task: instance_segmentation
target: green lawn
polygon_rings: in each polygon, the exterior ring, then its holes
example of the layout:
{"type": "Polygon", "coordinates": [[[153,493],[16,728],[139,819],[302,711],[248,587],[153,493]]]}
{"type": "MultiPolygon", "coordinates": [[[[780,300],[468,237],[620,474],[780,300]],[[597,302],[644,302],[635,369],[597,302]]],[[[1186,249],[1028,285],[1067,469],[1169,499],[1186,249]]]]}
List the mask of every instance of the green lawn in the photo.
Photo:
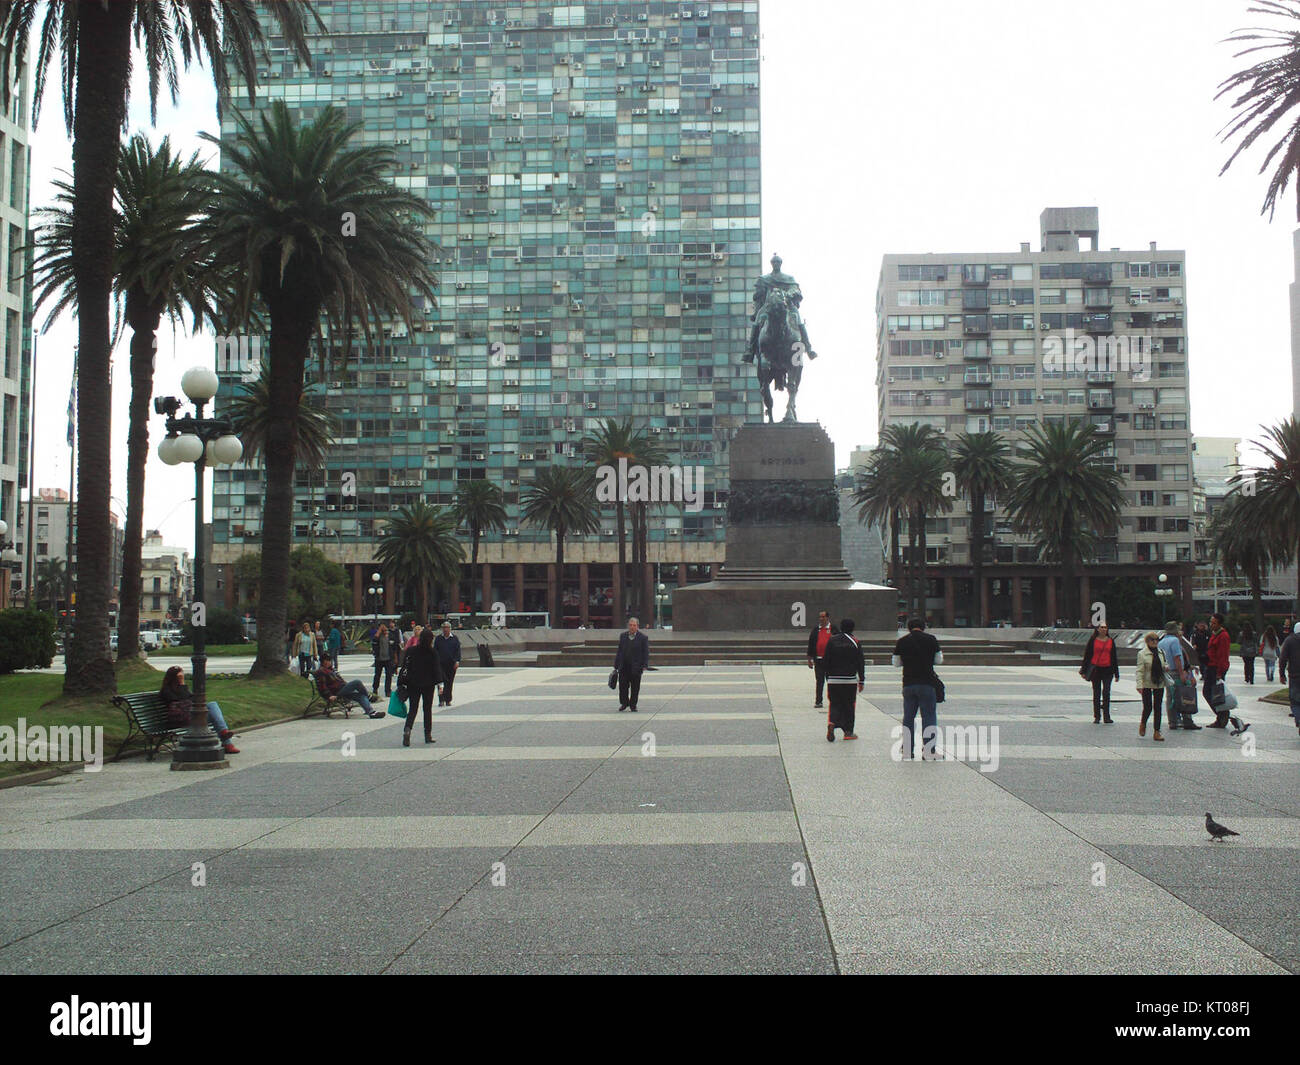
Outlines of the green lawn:
{"type": "MultiPolygon", "coordinates": [[[[205,652],[209,657],[220,656],[256,656],[257,646],[255,642],[240,644],[226,644],[210,645],[205,648],[205,652]]],[[[149,657],[178,657],[189,658],[193,653],[193,649],[189,644],[148,651],[149,657]]]]}
{"type": "MultiPolygon", "coordinates": [[[[68,699],[61,697],[63,676],[54,674],[14,674],[0,677],[0,726],[15,726],[18,717],[26,717],[28,725],[101,725],[104,729],[105,760],[112,757],[127,732],[125,715],[110,704],[108,697],[68,699]]],[[[310,699],[309,686],[303,679],[287,674],[272,680],[249,680],[245,675],[215,675],[208,677],[207,698],[219,702],[228,722],[234,730],[301,713],[310,699]]],[[[118,690],[122,693],[157,690],[163,674],[142,662],[118,663],[118,690]]],[[[41,767],[46,764],[0,762],[0,777],[41,767]]]]}

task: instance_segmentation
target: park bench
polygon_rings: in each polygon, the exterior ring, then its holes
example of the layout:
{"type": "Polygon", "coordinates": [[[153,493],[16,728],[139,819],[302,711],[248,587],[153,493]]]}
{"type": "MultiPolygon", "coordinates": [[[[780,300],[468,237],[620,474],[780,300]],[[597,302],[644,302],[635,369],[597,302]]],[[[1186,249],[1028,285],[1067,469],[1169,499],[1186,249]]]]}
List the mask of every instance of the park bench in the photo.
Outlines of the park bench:
{"type": "Polygon", "coordinates": [[[332,702],[319,688],[314,674],[308,674],[307,678],[311,689],[311,698],[303,713],[304,718],[319,712],[322,716],[329,717],[335,710],[341,710],[345,718],[349,718],[352,709],[360,709],[360,705],[351,698],[341,697],[332,702]]]}
{"type": "Polygon", "coordinates": [[[118,761],[128,746],[138,742],[144,746],[150,762],[164,746],[170,747],[180,735],[186,731],[188,726],[172,727],[167,724],[168,712],[161,697],[157,691],[120,695],[112,697],[112,703],[126,715],[128,723],[128,732],[118,749],[112,761],[118,761]]]}

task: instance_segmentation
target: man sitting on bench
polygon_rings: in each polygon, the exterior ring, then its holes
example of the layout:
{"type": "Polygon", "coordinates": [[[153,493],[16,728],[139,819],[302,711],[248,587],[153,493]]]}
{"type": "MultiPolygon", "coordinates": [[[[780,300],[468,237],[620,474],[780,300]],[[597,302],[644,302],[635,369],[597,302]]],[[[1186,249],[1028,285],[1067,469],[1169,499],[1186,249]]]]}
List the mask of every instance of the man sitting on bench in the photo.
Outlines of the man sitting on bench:
{"type": "Polygon", "coordinates": [[[321,665],[313,674],[319,691],[331,703],[341,700],[350,700],[360,706],[369,718],[379,718],[385,716],[383,712],[375,710],[368,698],[364,684],[360,681],[344,681],[340,674],[335,671],[332,662],[323,655],[321,665]]]}

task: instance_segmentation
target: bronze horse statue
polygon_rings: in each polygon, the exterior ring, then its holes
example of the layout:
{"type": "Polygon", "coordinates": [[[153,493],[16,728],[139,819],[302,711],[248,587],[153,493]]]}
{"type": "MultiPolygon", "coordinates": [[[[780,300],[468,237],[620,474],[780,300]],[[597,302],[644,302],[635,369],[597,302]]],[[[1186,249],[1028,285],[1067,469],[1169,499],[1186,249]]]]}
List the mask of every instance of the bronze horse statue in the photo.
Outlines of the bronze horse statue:
{"type": "Polygon", "coordinates": [[[759,327],[757,351],[756,369],[767,421],[773,422],[773,398],[771,387],[788,392],[788,403],[783,422],[797,422],[796,402],[806,351],[798,332],[791,327],[791,318],[794,307],[786,293],[774,288],[767,295],[764,307],[764,319],[759,327]]]}

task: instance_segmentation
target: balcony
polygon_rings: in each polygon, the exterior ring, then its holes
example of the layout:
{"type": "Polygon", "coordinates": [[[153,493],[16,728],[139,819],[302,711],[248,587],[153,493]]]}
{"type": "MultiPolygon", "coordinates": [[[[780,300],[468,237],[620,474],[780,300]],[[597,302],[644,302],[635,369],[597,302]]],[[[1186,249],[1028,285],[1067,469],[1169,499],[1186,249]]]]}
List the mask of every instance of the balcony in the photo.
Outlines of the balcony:
{"type": "Polygon", "coordinates": [[[985,370],[974,370],[968,369],[964,372],[963,379],[963,383],[967,385],[988,385],[992,383],[992,372],[985,370]]]}
{"type": "Polygon", "coordinates": [[[1083,265],[1083,279],[1086,284],[1095,285],[1102,284],[1109,285],[1112,278],[1111,263],[1092,263],[1083,265]]]}
{"type": "Polygon", "coordinates": [[[963,333],[968,336],[980,335],[987,336],[990,331],[990,319],[988,315],[965,315],[963,322],[963,333]]]}
{"type": "Polygon", "coordinates": [[[1113,322],[1112,315],[1108,313],[1085,315],[1083,320],[1085,331],[1090,334],[1111,334],[1113,330],[1113,322]]]}
{"type": "Polygon", "coordinates": [[[962,285],[967,286],[987,286],[989,282],[987,265],[978,264],[962,265],[962,285]]]}
{"type": "Polygon", "coordinates": [[[1104,309],[1108,310],[1114,305],[1110,288],[1085,288],[1084,299],[1085,307],[1091,309],[1104,309]]]}
{"type": "Polygon", "coordinates": [[[972,392],[965,395],[965,409],[968,411],[990,411],[993,407],[993,402],[991,394],[985,393],[972,392]]]}
{"type": "Polygon", "coordinates": [[[1088,383],[1104,384],[1108,383],[1113,384],[1116,380],[1116,374],[1113,372],[1099,371],[1089,371],[1085,373],[1085,378],[1088,383]]]}
{"type": "Polygon", "coordinates": [[[991,359],[991,350],[987,344],[983,344],[978,347],[967,345],[963,348],[963,359],[966,361],[981,361],[986,362],[991,359]]]}
{"type": "Polygon", "coordinates": [[[1099,411],[1113,411],[1115,407],[1115,401],[1113,393],[1100,393],[1088,396],[1088,406],[1090,410],[1099,411]]]}
{"type": "Polygon", "coordinates": [[[1097,417],[1090,420],[1097,433],[1104,435],[1113,435],[1115,432],[1115,424],[1113,418],[1103,418],[1097,417]]]}

